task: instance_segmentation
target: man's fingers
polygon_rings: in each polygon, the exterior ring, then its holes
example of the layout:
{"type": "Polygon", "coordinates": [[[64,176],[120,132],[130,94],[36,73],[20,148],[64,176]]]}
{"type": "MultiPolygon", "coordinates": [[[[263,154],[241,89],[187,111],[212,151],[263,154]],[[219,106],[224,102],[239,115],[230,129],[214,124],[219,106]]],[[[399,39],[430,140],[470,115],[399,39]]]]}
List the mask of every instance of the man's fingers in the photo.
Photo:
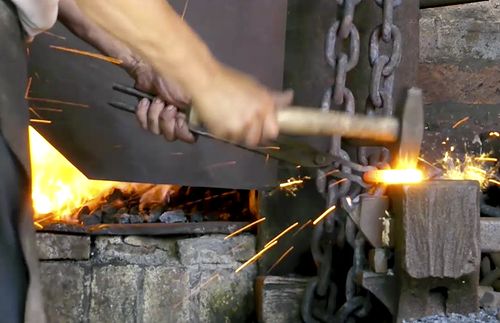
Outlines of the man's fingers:
{"type": "Polygon", "coordinates": [[[294,95],[294,91],[290,89],[288,89],[282,92],[273,92],[272,95],[274,102],[276,108],[281,108],[289,106],[292,104],[294,95]]]}
{"type": "Polygon", "coordinates": [[[178,139],[188,143],[194,143],[196,139],[189,129],[189,127],[186,119],[186,115],[182,113],[177,113],[176,119],[175,134],[175,135],[178,139]]]}
{"type": "Polygon", "coordinates": [[[270,140],[274,140],[279,134],[279,126],[277,121],[277,117],[275,113],[271,114],[269,114],[264,121],[263,125],[262,134],[262,140],[264,143],[270,140]]]}
{"type": "Polygon", "coordinates": [[[148,122],[147,118],[148,110],[150,105],[150,101],[148,99],[144,98],[139,103],[136,110],[136,116],[140,124],[143,129],[147,129],[148,127],[148,122]]]}
{"type": "Polygon", "coordinates": [[[262,131],[262,123],[259,119],[255,119],[249,126],[246,131],[242,133],[244,137],[244,141],[245,145],[252,147],[254,147],[258,145],[261,141],[262,131]]]}
{"type": "Polygon", "coordinates": [[[174,141],[176,138],[175,128],[176,126],[176,119],[177,109],[174,105],[169,105],[162,111],[159,117],[160,119],[160,124],[161,132],[167,141],[174,141]]]}
{"type": "Polygon", "coordinates": [[[164,102],[158,98],[155,98],[151,104],[148,110],[147,118],[148,124],[148,129],[154,133],[158,135],[160,134],[159,119],[160,113],[164,110],[165,106],[164,102]]]}

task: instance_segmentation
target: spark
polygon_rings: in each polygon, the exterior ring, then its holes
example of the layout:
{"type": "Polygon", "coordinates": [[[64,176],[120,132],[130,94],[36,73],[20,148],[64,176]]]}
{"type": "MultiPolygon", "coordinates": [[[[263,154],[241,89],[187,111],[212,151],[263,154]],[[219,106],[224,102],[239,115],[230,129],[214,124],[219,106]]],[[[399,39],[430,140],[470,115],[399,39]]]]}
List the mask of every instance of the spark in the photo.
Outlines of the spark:
{"type": "Polygon", "coordinates": [[[44,33],[51,36],[58,38],[62,40],[66,40],[66,37],[60,35],[47,31],[44,32],[44,33]]]}
{"type": "Polygon", "coordinates": [[[282,149],[278,146],[263,146],[261,147],[256,147],[256,149],[271,150],[278,150],[282,149]]]}
{"type": "Polygon", "coordinates": [[[94,53],[88,51],[80,50],[72,48],[66,48],[66,47],[50,45],[49,47],[55,49],[76,54],[90,57],[98,59],[118,65],[120,65],[124,62],[122,60],[108,56],[100,54],[94,53]]]}
{"type": "Polygon", "coordinates": [[[228,162],[223,162],[217,163],[207,166],[208,169],[212,169],[222,167],[236,165],[237,162],[235,161],[226,161],[228,162]]]}
{"type": "Polygon", "coordinates": [[[292,246],[284,252],[277,260],[269,269],[267,272],[268,273],[269,273],[286,257],[287,257],[294,248],[294,246],[292,246]]]}
{"type": "Polygon", "coordinates": [[[475,157],[474,159],[478,161],[491,162],[497,162],[498,160],[497,158],[489,157],[475,157]]]}
{"type": "Polygon", "coordinates": [[[469,120],[470,117],[468,116],[466,117],[465,117],[462,119],[456,122],[452,127],[454,129],[458,127],[464,123],[469,120]]]}
{"type": "Polygon", "coordinates": [[[34,224],[37,228],[38,229],[40,230],[44,228],[41,224],[36,221],[33,222],[34,224]]]}
{"type": "Polygon", "coordinates": [[[29,93],[31,88],[32,78],[33,77],[29,77],[27,83],[26,89],[25,90],[25,94],[24,98],[27,99],[29,98],[29,93]]]}
{"type": "Polygon", "coordinates": [[[237,273],[242,270],[246,267],[253,263],[263,256],[265,252],[267,252],[270,248],[274,247],[277,243],[277,241],[275,241],[269,245],[266,246],[260,251],[255,255],[248,260],[238,268],[234,271],[237,273]]]}
{"type": "Polygon", "coordinates": [[[350,196],[347,196],[346,198],[347,204],[350,206],[348,207],[352,207],[352,200],[350,196]]]}
{"type": "Polygon", "coordinates": [[[31,107],[29,107],[29,110],[34,114],[40,119],[43,119],[43,117],[31,107]]]}
{"type": "Polygon", "coordinates": [[[423,162],[428,165],[431,166],[435,167],[435,165],[429,162],[423,158],[422,157],[418,157],[418,160],[423,162]]]}
{"type": "Polygon", "coordinates": [[[333,211],[336,209],[336,205],[334,205],[332,206],[326,210],[319,216],[313,221],[313,225],[315,225],[321,221],[328,215],[333,211]]]}
{"type": "Polygon", "coordinates": [[[338,172],[340,172],[340,170],[336,169],[334,170],[333,170],[323,174],[317,178],[323,178],[338,172]]]}
{"type": "Polygon", "coordinates": [[[496,131],[492,132],[490,132],[489,135],[491,137],[500,137],[500,132],[496,131]]]}
{"type": "Polygon", "coordinates": [[[298,180],[294,180],[285,182],[280,184],[280,188],[286,188],[286,187],[298,185],[303,183],[304,181],[300,179],[298,180]]]}
{"type": "Polygon", "coordinates": [[[269,154],[266,154],[265,163],[267,164],[269,160],[270,156],[269,154]]]}
{"type": "Polygon", "coordinates": [[[80,107],[85,108],[89,108],[89,105],[85,104],[78,103],[66,101],[59,100],[53,99],[39,98],[27,97],[26,99],[30,101],[39,102],[50,103],[54,103],[72,106],[80,107]]]}
{"type": "Polygon", "coordinates": [[[189,0],[186,0],[185,3],[181,17],[181,18],[183,21],[187,12],[187,9],[189,4],[189,0]]]}
{"type": "MultiPolygon", "coordinates": [[[[202,284],[198,286],[194,289],[189,291],[189,297],[195,296],[195,295],[199,294],[202,288],[204,288],[211,282],[215,279],[219,280],[220,279],[220,275],[217,273],[216,273],[210,277],[202,284]]],[[[181,300],[173,305],[173,308],[175,308],[182,304],[183,300],[181,300]]]]}
{"type": "Polygon", "coordinates": [[[313,221],[310,219],[302,225],[292,236],[293,237],[294,237],[300,232],[308,225],[313,221]]]}
{"type": "Polygon", "coordinates": [[[257,220],[235,231],[225,237],[224,240],[226,240],[237,235],[246,230],[257,224],[262,222],[266,220],[266,218],[264,217],[262,218],[257,220]]]}
{"type": "Polygon", "coordinates": [[[61,109],[56,108],[40,107],[34,107],[33,109],[44,111],[57,112],[63,112],[63,110],[61,109]]]}
{"type": "Polygon", "coordinates": [[[344,179],[341,179],[335,182],[328,186],[332,187],[337,185],[343,182],[347,181],[347,178],[342,178],[344,179]]]}
{"type": "Polygon", "coordinates": [[[491,183],[495,184],[500,186],[500,181],[499,181],[492,179],[487,180],[491,183]]]}
{"type": "Polygon", "coordinates": [[[285,229],[280,233],[268,242],[265,246],[266,247],[270,245],[275,242],[277,242],[279,238],[280,238],[286,234],[294,228],[300,224],[297,222],[295,222],[295,223],[291,225],[287,228],[285,229]]]}
{"type": "Polygon", "coordinates": [[[52,122],[51,120],[37,119],[30,119],[29,121],[33,123],[49,124],[53,123],[52,122]]]}

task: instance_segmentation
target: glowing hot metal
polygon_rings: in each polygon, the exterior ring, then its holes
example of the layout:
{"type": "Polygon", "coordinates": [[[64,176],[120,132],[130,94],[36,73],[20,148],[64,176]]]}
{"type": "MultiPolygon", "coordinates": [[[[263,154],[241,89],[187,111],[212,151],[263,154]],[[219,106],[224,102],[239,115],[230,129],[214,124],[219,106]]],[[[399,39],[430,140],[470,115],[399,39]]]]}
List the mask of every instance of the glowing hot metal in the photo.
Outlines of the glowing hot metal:
{"type": "Polygon", "coordinates": [[[415,169],[392,169],[388,170],[377,170],[366,172],[363,176],[363,180],[368,183],[381,183],[390,185],[391,184],[414,184],[422,182],[425,178],[421,170],[415,169]]]}

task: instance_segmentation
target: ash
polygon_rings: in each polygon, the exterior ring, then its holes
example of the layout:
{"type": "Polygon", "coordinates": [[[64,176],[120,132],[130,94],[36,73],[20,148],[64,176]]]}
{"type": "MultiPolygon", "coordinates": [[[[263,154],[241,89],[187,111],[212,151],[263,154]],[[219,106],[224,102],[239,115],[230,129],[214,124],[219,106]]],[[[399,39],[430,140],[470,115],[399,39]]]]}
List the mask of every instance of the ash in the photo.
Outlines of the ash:
{"type": "Polygon", "coordinates": [[[480,323],[496,323],[500,322],[500,308],[495,310],[481,310],[478,312],[467,315],[456,314],[442,315],[435,315],[422,318],[418,320],[408,321],[403,321],[406,323],[480,323]]]}

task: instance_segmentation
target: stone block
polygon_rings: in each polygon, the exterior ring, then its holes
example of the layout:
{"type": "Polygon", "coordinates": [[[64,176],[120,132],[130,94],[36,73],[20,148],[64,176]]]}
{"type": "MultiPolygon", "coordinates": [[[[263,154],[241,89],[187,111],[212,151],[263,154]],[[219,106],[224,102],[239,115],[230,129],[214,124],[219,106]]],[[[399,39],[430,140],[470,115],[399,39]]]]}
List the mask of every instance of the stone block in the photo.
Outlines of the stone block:
{"type": "Polygon", "coordinates": [[[174,266],[179,264],[177,256],[175,240],[146,237],[130,236],[124,238],[118,237],[106,237],[102,236],[96,238],[95,245],[95,258],[98,263],[107,264],[105,263],[122,264],[132,264],[153,266],[160,265],[168,265],[174,266]]]}
{"type": "Polygon", "coordinates": [[[190,290],[189,285],[189,277],[187,272],[184,268],[176,267],[150,267],[145,269],[143,291],[142,322],[167,322],[171,323],[178,322],[189,322],[189,305],[188,303],[190,290]]]}
{"type": "Polygon", "coordinates": [[[90,323],[135,323],[137,319],[137,306],[140,300],[140,291],[142,288],[142,269],[138,266],[133,265],[121,266],[110,265],[106,266],[93,268],[91,287],[91,297],[89,318],[90,323]]]}
{"type": "Polygon", "coordinates": [[[177,244],[178,246],[180,260],[182,264],[187,266],[191,265],[206,264],[232,264],[236,262],[242,262],[247,260],[255,254],[255,236],[244,234],[225,240],[224,239],[225,235],[208,235],[200,237],[178,240],[177,244]]]}
{"type": "Polygon", "coordinates": [[[37,246],[37,250],[39,257],[39,259],[44,260],[70,259],[73,260],[87,260],[90,256],[90,236],[83,236],[47,233],[36,233],[37,246]]]}
{"type": "Polygon", "coordinates": [[[240,264],[234,264],[234,266],[224,268],[220,265],[216,266],[201,266],[199,270],[201,271],[200,279],[195,282],[191,282],[190,302],[195,302],[196,305],[191,307],[191,318],[189,322],[243,322],[247,321],[251,318],[255,308],[254,289],[254,281],[256,276],[257,268],[253,265],[237,273],[234,271],[240,264]]]}
{"type": "Polygon", "coordinates": [[[461,62],[473,59],[489,60],[494,61],[500,59],[500,42],[498,41],[500,32],[499,24],[500,20],[499,0],[490,0],[490,1],[479,3],[422,10],[420,22],[421,31],[420,50],[420,57],[421,61],[431,61],[444,60],[461,62]]]}
{"type": "Polygon", "coordinates": [[[86,265],[75,262],[65,262],[59,261],[57,262],[41,262],[40,266],[44,300],[48,322],[66,323],[81,322],[85,319],[87,306],[89,297],[89,276],[86,272],[86,265]]]}
{"type": "Polygon", "coordinates": [[[274,276],[259,276],[256,281],[257,311],[258,321],[262,323],[297,323],[302,322],[300,311],[303,295],[308,282],[307,278],[294,278],[274,276]]]}

